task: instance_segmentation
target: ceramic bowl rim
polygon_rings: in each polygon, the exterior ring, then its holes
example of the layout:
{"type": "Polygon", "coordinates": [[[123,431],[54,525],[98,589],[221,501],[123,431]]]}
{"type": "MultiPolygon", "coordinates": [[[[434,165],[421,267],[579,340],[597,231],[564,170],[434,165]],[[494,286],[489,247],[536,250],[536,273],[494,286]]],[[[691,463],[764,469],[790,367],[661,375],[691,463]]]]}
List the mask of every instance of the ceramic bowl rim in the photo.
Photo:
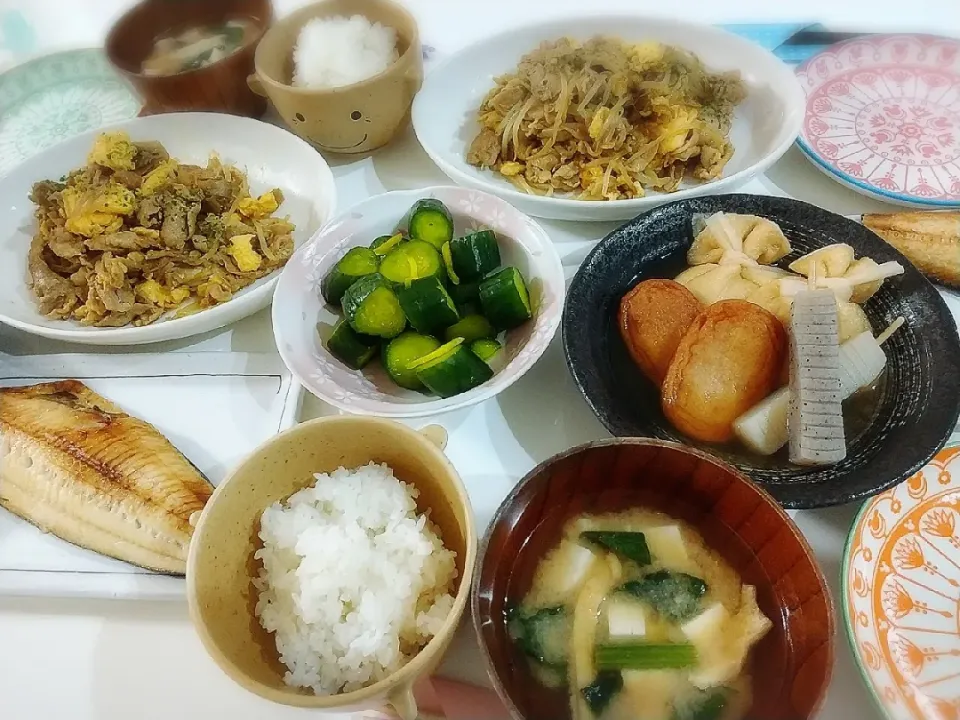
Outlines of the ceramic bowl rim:
{"type": "Polygon", "coordinates": [[[462,575],[458,577],[454,605],[440,630],[405,665],[381,680],[354,691],[329,695],[314,695],[270,687],[249,678],[235,667],[221,652],[201,619],[197,601],[196,570],[198,543],[191,541],[188,552],[186,579],[188,609],[191,622],[207,654],[227,677],[245,689],[269,701],[284,705],[323,710],[370,701],[420,676],[437,651],[437,647],[450,640],[456,632],[470,599],[473,572],[477,562],[479,545],[472,503],[462,478],[444,450],[420,431],[391,419],[366,416],[324,416],[300,423],[265,440],[239,461],[217,486],[204,508],[194,530],[194,537],[198,536],[209,515],[208,510],[231,483],[249,463],[269,450],[282,439],[296,434],[313,432],[328,425],[343,424],[348,425],[367,424],[380,426],[405,437],[411,443],[417,443],[446,469],[455,493],[449,499],[460,505],[464,519],[462,526],[466,549],[462,575]]]}
{"type": "MultiPolygon", "coordinates": [[[[81,43],[67,43],[54,45],[42,50],[24,55],[15,59],[11,64],[0,69],[0,77],[8,76],[22,70],[26,70],[29,66],[41,61],[54,58],[59,55],[67,55],[79,53],[98,53],[107,63],[114,79],[119,78],[119,70],[109,60],[105,48],[81,43]]],[[[129,88],[125,88],[125,91],[132,95],[142,103],[142,99],[129,88]]]]}
{"type": "Polygon", "coordinates": [[[839,603],[841,611],[844,633],[846,639],[862,682],[869,694],[877,711],[887,720],[897,720],[887,709],[875,687],[872,680],[867,671],[857,647],[847,601],[848,594],[850,590],[847,578],[850,562],[850,553],[856,531],[864,517],[868,507],[872,505],[875,497],[871,497],[864,500],[853,519],[845,540],[841,558],[839,603]]]}
{"type": "MultiPolygon", "coordinates": [[[[470,407],[497,396],[511,386],[532,369],[553,341],[561,327],[566,294],[566,283],[562,260],[548,232],[535,219],[513,206],[509,208],[524,218],[530,232],[535,233],[543,248],[544,262],[551,265],[551,273],[556,281],[557,311],[549,321],[540,351],[530,358],[528,366],[521,372],[507,374],[510,363],[497,371],[491,379],[470,391],[448,398],[424,396],[424,400],[409,404],[397,403],[392,400],[375,400],[377,408],[358,408],[327,393],[319,396],[313,389],[310,382],[294,369],[294,363],[285,347],[280,329],[281,323],[273,321],[273,334],[276,347],[286,367],[308,392],[341,411],[364,416],[388,418],[420,418],[470,407]]],[[[385,196],[410,198],[410,204],[437,191],[450,190],[479,194],[500,204],[509,204],[503,199],[479,189],[455,185],[432,185],[421,188],[386,191],[369,197],[344,209],[330,219],[313,237],[297,250],[282,270],[274,291],[274,298],[280,291],[283,274],[298,256],[320,240],[322,235],[336,228],[339,220],[362,206],[374,206],[385,196]]],[[[316,256],[318,261],[336,250],[329,248],[316,256]]],[[[271,311],[272,315],[280,312],[280,305],[274,301],[271,311]]],[[[528,253],[521,247],[521,252],[529,258],[528,253]]],[[[535,323],[538,315],[530,319],[535,323]]]]}
{"type": "MultiPolygon", "coordinates": [[[[850,615],[849,605],[847,599],[851,593],[848,578],[848,572],[852,563],[851,552],[857,531],[865,517],[867,512],[877,501],[878,496],[873,496],[864,500],[857,512],[847,533],[841,557],[840,580],[840,601],[844,633],[856,667],[877,711],[887,720],[902,720],[889,711],[865,666],[863,657],[858,648],[853,627],[853,619],[850,615]]],[[[960,441],[953,443],[949,443],[936,454],[949,449],[960,448],[960,441]]]]}
{"type": "MultiPolygon", "coordinates": [[[[503,685],[498,668],[491,655],[484,638],[483,628],[485,624],[497,621],[491,618],[482,619],[480,609],[480,583],[490,542],[495,528],[526,486],[550,467],[570,457],[598,448],[632,446],[660,448],[692,457],[720,468],[739,483],[746,484],[756,490],[760,498],[781,520],[780,527],[786,526],[802,548],[804,560],[811,566],[826,604],[826,641],[827,654],[824,677],[819,690],[819,696],[806,720],[811,720],[819,715],[825,703],[835,668],[837,627],[835,601],[825,575],[807,538],[786,511],[764,487],[756,483],[734,466],[708,453],[676,442],[644,437],[611,437],[579,444],[554,455],[539,463],[517,482],[493,514],[479,543],[476,562],[471,580],[470,606],[473,629],[483,658],[484,668],[497,694],[504,703],[515,720],[526,720],[503,685]]],[[[738,531],[728,528],[738,536],[738,531]]]]}
{"type": "Polygon", "coordinates": [[[300,87],[281,82],[262,69],[262,42],[271,33],[279,34],[280,30],[303,25],[308,20],[313,18],[315,12],[328,4],[328,0],[320,0],[301,7],[275,21],[259,38],[254,57],[254,73],[257,79],[274,89],[295,95],[317,97],[327,97],[347,91],[368,88],[375,83],[399,72],[406,72],[411,63],[415,66],[422,63],[422,55],[419,25],[411,12],[404,6],[392,0],[375,0],[383,5],[390,6],[408,21],[412,31],[407,49],[392,63],[375,75],[347,85],[325,88],[300,87]],[[415,52],[418,57],[409,57],[415,52]]]}
{"type": "MultiPolygon", "coordinates": [[[[426,87],[431,75],[436,76],[458,62],[461,56],[482,48],[487,44],[549,27],[564,25],[574,27],[578,21],[623,23],[633,25],[645,22],[701,32],[765,56],[771,66],[778,66],[783,72],[785,84],[778,92],[778,97],[784,101],[785,117],[772,149],[747,167],[714,180],[665,194],[654,194],[636,198],[613,200],[579,200],[571,198],[542,196],[524,193],[507,184],[500,184],[485,176],[475,177],[447,161],[448,152],[436,153],[431,145],[422,141],[418,118],[426,114],[422,91],[415,97],[411,113],[413,128],[425,151],[444,173],[458,184],[499,196],[514,205],[518,202],[528,203],[528,207],[553,208],[567,211],[608,207],[640,213],[662,203],[729,191],[767,170],[787,152],[799,136],[804,118],[805,94],[792,69],[763,47],[723,28],[710,24],[640,12],[635,14],[613,12],[599,15],[572,14],[546,20],[528,22],[511,28],[508,32],[482,37],[436,63],[423,82],[426,87]]],[[[605,217],[579,221],[606,221],[605,217]]]]}

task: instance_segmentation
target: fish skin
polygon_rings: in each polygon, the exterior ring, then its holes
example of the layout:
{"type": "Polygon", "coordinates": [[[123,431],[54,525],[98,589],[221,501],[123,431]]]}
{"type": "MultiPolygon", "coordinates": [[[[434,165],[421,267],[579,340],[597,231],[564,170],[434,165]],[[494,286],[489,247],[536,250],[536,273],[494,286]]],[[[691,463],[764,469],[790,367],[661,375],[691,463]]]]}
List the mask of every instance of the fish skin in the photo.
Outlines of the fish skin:
{"type": "Polygon", "coordinates": [[[924,212],[920,211],[885,214],[866,214],[862,216],[862,224],[900,252],[923,273],[935,282],[960,290],[960,212],[924,212]]]}
{"type": "Polygon", "coordinates": [[[79,546],[164,574],[185,575],[186,558],[194,526],[214,487],[165,437],[149,424],[131,416],[78,381],[67,380],[25,387],[0,389],[0,506],[51,534],[79,546]]]}

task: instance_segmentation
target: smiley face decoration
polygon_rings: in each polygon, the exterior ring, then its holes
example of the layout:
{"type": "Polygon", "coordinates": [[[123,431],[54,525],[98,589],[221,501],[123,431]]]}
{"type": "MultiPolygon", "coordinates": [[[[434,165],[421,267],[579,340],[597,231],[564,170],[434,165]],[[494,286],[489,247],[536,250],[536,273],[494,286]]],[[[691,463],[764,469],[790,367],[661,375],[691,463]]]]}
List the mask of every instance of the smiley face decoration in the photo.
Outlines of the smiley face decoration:
{"type": "Polygon", "coordinates": [[[323,151],[350,154],[369,152],[387,144],[407,121],[411,104],[423,80],[423,56],[415,21],[402,7],[382,0],[355,0],[350,11],[362,14],[371,23],[378,23],[396,31],[397,59],[380,72],[361,80],[335,87],[300,87],[290,81],[296,53],[295,45],[302,28],[320,16],[322,6],[310,6],[288,16],[274,25],[259,44],[256,55],[256,74],[250,78],[251,87],[269,98],[288,127],[323,151]]]}

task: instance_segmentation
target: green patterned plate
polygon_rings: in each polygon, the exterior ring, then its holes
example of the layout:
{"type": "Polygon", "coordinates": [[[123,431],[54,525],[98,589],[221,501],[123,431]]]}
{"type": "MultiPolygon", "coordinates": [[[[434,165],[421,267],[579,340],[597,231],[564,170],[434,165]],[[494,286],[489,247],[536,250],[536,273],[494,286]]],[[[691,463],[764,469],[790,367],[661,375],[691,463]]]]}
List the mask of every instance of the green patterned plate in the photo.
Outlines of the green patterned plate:
{"type": "Polygon", "coordinates": [[[111,67],[103,52],[97,49],[80,49],[42,56],[21,64],[0,75],[0,175],[4,174],[27,158],[65,139],[86,131],[132,119],[140,112],[142,102],[111,67]]]}

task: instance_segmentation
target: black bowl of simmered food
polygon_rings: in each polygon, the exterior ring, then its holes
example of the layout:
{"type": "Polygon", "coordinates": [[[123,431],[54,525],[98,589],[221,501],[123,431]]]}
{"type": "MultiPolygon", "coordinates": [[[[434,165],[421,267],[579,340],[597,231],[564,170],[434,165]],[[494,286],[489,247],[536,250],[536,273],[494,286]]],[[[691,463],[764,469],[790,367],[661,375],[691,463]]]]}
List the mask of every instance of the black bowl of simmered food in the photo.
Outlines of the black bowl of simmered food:
{"type": "Polygon", "coordinates": [[[879,493],[912,475],[946,444],[960,415],[960,343],[955,322],[937,290],[899,253],[859,223],[793,199],[737,194],[691,199],[663,205],[632,220],[603,239],[583,262],[568,291],[562,324],[565,353],[574,378],[597,417],[615,436],[648,436],[683,442],[711,453],[740,468],[789,508],[808,508],[841,504],[879,493]],[[841,376],[840,389],[829,385],[834,415],[789,421],[791,390],[785,391],[793,359],[814,347],[791,348],[792,304],[814,288],[836,293],[839,354],[834,360],[841,376]],[[839,424],[843,426],[840,461],[798,465],[790,459],[790,427],[804,434],[793,450],[802,454],[826,437],[836,445],[839,424]]]}

